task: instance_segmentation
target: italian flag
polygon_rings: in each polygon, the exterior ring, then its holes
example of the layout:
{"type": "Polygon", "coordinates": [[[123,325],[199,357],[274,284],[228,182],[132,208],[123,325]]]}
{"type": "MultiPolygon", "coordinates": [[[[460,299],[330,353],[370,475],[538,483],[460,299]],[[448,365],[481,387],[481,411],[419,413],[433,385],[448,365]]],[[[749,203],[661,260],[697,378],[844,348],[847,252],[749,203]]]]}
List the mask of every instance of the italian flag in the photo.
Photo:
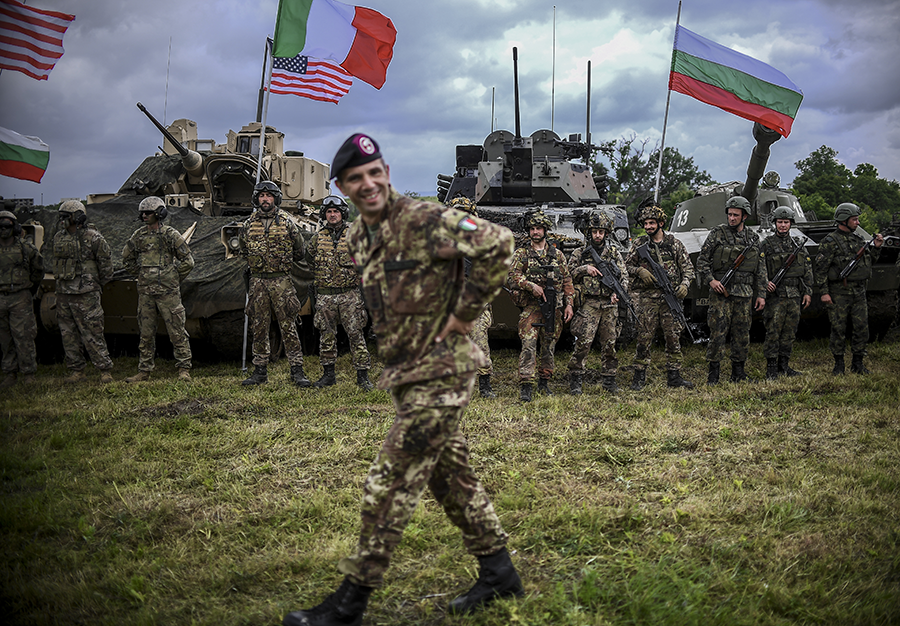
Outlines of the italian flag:
{"type": "Polygon", "coordinates": [[[790,134],[792,124],[803,97],[802,90],[780,71],[760,61],[704,38],[679,25],[676,31],[669,85],[669,89],[685,94],[749,120],[756,121],[786,137],[790,134]]]}
{"type": "Polygon", "coordinates": [[[290,58],[299,55],[334,60],[347,72],[379,89],[383,86],[391,59],[397,31],[389,18],[369,8],[348,5],[332,0],[279,0],[274,39],[273,56],[290,58]]]}
{"type": "Polygon", "coordinates": [[[37,137],[24,136],[10,130],[0,127],[0,175],[39,183],[49,163],[49,147],[37,137]]]}

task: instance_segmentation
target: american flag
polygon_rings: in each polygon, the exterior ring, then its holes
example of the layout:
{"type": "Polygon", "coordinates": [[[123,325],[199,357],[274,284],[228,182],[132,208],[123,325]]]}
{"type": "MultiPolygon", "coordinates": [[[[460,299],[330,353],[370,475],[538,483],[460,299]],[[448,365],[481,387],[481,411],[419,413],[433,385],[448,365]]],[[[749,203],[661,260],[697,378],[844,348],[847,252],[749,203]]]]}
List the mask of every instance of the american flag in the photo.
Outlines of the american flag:
{"type": "Polygon", "coordinates": [[[291,94],[315,100],[338,103],[339,99],[348,92],[352,84],[352,76],[338,65],[330,61],[299,55],[291,58],[274,57],[270,92],[276,94],[291,94]]]}
{"type": "Polygon", "coordinates": [[[46,80],[55,63],[63,54],[63,36],[75,16],[55,11],[37,9],[12,0],[0,0],[0,68],[21,72],[37,80],[46,80]]]}

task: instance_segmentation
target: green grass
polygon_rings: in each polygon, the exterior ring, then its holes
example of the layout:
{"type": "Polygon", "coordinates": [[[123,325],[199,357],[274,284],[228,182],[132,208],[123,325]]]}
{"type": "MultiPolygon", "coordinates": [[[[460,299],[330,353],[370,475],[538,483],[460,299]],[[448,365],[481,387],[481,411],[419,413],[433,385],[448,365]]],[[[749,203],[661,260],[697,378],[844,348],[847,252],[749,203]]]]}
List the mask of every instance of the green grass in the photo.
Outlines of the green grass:
{"type": "MultiPolygon", "coordinates": [[[[871,344],[868,376],[833,377],[824,339],[798,344],[791,364],[807,375],[778,381],[669,391],[658,346],[644,393],[629,392],[630,371],[620,370],[621,395],[613,399],[591,384],[578,399],[565,394],[566,353],[558,354],[553,396],[519,406],[515,350],[494,351],[496,400],[474,399],[463,420],[474,463],[504,523],[527,593],[522,600],[504,601],[470,618],[446,617],[447,602],[472,584],[478,567],[434,500],[426,494],[403,538],[383,587],[374,593],[364,624],[401,625],[890,624],[900,623],[900,343],[871,344]]],[[[268,386],[240,388],[241,374],[233,363],[196,367],[192,384],[174,382],[173,364],[162,362],[148,384],[99,386],[96,373],[82,386],[63,388],[63,366],[42,367],[33,388],[14,387],[0,398],[0,516],[2,613],[7,624],[276,624],[287,611],[316,604],[341,581],[335,565],[356,543],[361,484],[394,415],[387,393],[358,391],[348,356],[338,360],[339,385],[323,391],[299,390],[288,384],[288,364],[271,365],[268,386]]],[[[697,383],[706,380],[702,346],[687,347],[685,376],[697,383]]],[[[765,370],[759,344],[751,345],[750,373],[760,378],[765,370]]],[[[117,379],[136,371],[136,358],[117,359],[117,379]]],[[[319,376],[318,359],[309,357],[306,373],[319,376]]],[[[599,354],[591,353],[589,367],[599,368],[599,354]]],[[[633,346],[619,360],[630,364],[633,346]]]]}

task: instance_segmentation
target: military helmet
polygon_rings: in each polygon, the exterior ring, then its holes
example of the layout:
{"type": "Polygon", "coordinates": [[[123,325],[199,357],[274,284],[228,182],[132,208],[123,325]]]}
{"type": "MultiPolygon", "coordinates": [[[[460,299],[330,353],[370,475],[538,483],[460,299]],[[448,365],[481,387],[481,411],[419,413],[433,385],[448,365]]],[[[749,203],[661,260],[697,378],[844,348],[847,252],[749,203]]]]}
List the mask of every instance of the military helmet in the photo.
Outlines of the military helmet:
{"type": "Polygon", "coordinates": [[[67,200],[61,204],[58,210],[61,213],[74,213],[78,212],[86,214],[86,210],[84,204],[77,200],[67,200]]]}
{"type": "Polygon", "coordinates": [[[320,207],[319,214],[320,220],[325,221],[326,217],[327,208],[335,208],[339,210],[343,220],[347,220],[349,215],[349,208],[347,203],[341,196],[331,195],[324,198],[320,207]]]}
{"type": "Polygon", "coordinates": [[[793,221],[795,220],[795,216],[793,210],[789,207],[781,205],[777,207],[772,213],[772,219],[774,220],[785,219],[793,221]]]}
{"type": "Polygon", "coordinates": [[[835,209],[834,220],[837,222],[844,222],[851,217],[857,217],[861,215],[861,210],[856,204],[850,203],[842,203],[835,209]]]}
{"type": "Polygon", "coordinates": [[[139,215],[143,213],[151,212],[155,214],[158,220],[162,221],[166,218],[168,214],[165,202],[160,198],[156,196],[150,196],[143,199],[139,205],[138,210],[139,215]]]}
{"type": "Polygon", "coordinates": [[[457,209],[473,215],[477,215],[477,207],[474,201],[466,197],[459,196],[452,199],[447,205],[451,208],[457,209]]]}
{"type": "Polygon", "coordinates": [[[644,221],[648,219],[655,220],[662,227],[666,221],[666,215],[661,207],[654,205],[648,205],[641,210],[638,217],[638,222],[643,226],[644,221]]]}
{"type": "Polygon", "coordinates": [[[745,198],[741,196],[734,196],[729,198],[725,206],[726,211],[730,208],[738,208],[742,210],[746,215],[750,215],[751,207],[750,202],[745,198]]]}
{"type": "Polygon", "coordinates": [[[525,228],[529,229],[533,227],[541,227],[545,229],[545,234],[552,229],[552,221],[540,210],[536,210],[525,215],[525,228]]]}
{"type": "Polygon", "coordinates": [[[12,223],[11,227],[13,231],[14,236],[19,236],[22,232],[22,226],[18,222],[17,218],[14,213],[4,210],[0,212],[0,224],[7,220],[11,221],[12,223]]]}
{"type": "Polygon", "coordinates": [[[601,211],[593,211],[583,220],[581,229],[587,238],[590,238],[592,229],[600,229],[606,231],[607,234],[611,233],[613,229],[613,221],[611,218],[601,211]]]}
{"type": "Polygon", "coordinates": [[[259,208],[259,194],[262,192],[268,192],[274,196],[274,206],[279,207],[282,200],[282,193],[280,188],[273,181],[260,181],[254,188],[251,200],[254,208],[259,208]]]}

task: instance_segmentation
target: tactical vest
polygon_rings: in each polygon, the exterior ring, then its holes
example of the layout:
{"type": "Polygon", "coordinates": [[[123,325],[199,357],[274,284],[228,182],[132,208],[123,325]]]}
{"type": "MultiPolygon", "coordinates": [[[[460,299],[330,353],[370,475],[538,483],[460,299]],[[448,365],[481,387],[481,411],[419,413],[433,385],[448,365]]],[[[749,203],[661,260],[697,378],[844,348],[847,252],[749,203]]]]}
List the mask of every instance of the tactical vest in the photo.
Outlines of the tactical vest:
{"type": "MultiPolygon", "coordinates": [[[[177,269],[174,263],[175,258],[172,250],[168,244],[165,229],[175,230],[167,226],[162,226],[156,231],[146,230],[138,234],[134,241],[135,252],[139,257],[140,266],[138,280],[138,286],[157,286],[169,289],[178,288],[180,283],[177,269]]],[[[181,239],[176,231],[175,237],[181,239]]]]}
{"type": "MultiPolygon", "coordinates": [[[[683,276],[677,262],[677,257],[674,246],[674,237],[665,234],[662,241],[657,244],[646,235],[633,242],[632,250],[647,243],[650,256],[664,269],[671,285],[675,288],[682,283],[683,276]]],[[[640,281],[636,281],[631,285],[634,289],[642,291],[662,291],[658,285],[646,286],[640,281]]],[[[639,266],[649,270],[649,263],[638,257],[639,266]]]]}
{"type": "MultiPolygon", "coordinates": [[[[580,286],[578,289],[582,296],[601,297],[610,297],[613,292],[613,290],[603,284],[599,277],[587,274],[582,277],[580,286]]],[[[605,243],[597,252],[602,261],[606,261],[608,265],[612,270],[615,278],[621,281],[620,270],[610,249],[605,243]]],[[[579,265],[589,265],[594,266],[594,259],[589,248],[592,244],[588,243],[581,250],[579,265]]]]}
{"type": "Polygon", "coordinates": [[[90,275],[99,283],[99,270],[96,262],[91,256],[92,252],[83,240],[83,236],[86,231],[82,229],[78,229],[73,235],[66,230],[60,230],[54,238],[53,245],[54,267],[55,279],[60,280],[73,280],[80,276],[90,275]]]}
{"type": "MultiPolygon", "coordinates": [[[[851,233],[845,236],[834,232],[826,236],[822,243],[830,240],[834,242],[837,251],[828,270],[828,281],[841,281],[840,273],[855,257],[861,247],[865,245],[865,241],[860,237],[851,233]]],[[[847,282],[866,281],[872,276],[872,257],[867,251],[855,268],[846,278],[847,282]]]]}
{"type": "Polygon", "coordinates": [[[292,268],[294,240],[293,233],[289,227],[284,216],[277,214],[275,218],[271,220],[268,230],[261,219],[253,218],[247,230],[245,242],[247,253],[248,264],[252,274],[290,273],[292,268]]]}
{"type": "MultiPolygon", "coordinates": [[[[742,238],[726,230],[726,241],[717,247],[712,257],[712,270],[715,278],[720,281],[732,266],[737,258],[752,241],[750,232],[745,229],[746,236],[742,238]]],[[[752,283],[758,266],[759,258],[758,249],[752,249],[746,254],[742,263],[735,273],[732,279],[733,283],[752,283]]]]}
{"type": "MultiPolygon", "coordinates": [[[[781,237],[774,235],[767,239],[766,254],[768,275],[770,279],[775,276],[782,267],[795,248],[796,243],[792,237],[781,237]]],[[[781,282],[781,286],[797,286],[805,272],[807,255],[802,247],[798,252],[797,256],[781,282]]]]}
{"type": "MultiPolygon", "coordinates": [[[[552,279],[557,295],[555,306],[559,309],[563,304],[563,283],[564,275],[560,265],[565,262],[563,256],[558,253],[557,249],[548,243],[545,249],[545,255],[541,257],[531,245],[527,245],[526,264],[524,275],[527,281],[534,283],[546,289],[552,279]]],[[[538,300],[529,294],[532,300],[538,300]]]]}
{"type": "Polygon", "coordinates": [[[332,235],[332,229],[322,228],[317,235],[315,255],[315,283],[318,288],[348,288],[356,287],[359,283],[359,277],[353,266],[347,241],[347,234],[349,229],[345,223],[340,229],[340,233],[336,243],[332,235]]]}
{"type": "Polygon", "coordinates": [[[0,247],[0,293],[15,293],[31,286],[28,264],[23,244],[19,241],[15,241],[10,247],[0,247]]]}

